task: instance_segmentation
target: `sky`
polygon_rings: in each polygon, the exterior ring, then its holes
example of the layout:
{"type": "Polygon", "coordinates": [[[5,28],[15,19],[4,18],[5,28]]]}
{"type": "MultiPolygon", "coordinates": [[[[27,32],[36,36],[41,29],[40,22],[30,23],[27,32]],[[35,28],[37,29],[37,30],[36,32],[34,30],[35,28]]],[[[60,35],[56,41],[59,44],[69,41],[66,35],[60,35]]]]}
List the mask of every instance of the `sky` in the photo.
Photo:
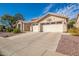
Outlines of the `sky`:
{"type": "Polygon", "coordinates": [[[77,14],[79,14],[79,4],[75,3],[0,3],[0,16],[5,15],[3,14],[16,15],[14,14],[19,13],[23,15],[26,21],[30,21],[34,18],[38,18],[45,14],[49,12],[60,14],[62,14],[69,17],[70,19],[75,18],[76,18],[77,14]]]}

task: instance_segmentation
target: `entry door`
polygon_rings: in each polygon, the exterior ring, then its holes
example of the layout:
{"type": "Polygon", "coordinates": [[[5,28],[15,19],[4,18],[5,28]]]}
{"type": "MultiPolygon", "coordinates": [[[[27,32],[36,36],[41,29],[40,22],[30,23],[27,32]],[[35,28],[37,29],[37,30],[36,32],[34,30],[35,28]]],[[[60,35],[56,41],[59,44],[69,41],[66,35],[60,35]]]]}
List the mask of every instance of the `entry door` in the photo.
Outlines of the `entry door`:
{"type": "Polygon", "coordinates": [[[19,23],[18,26],[19,30],[21,27],[21,25],[19,23]]]}
{"type": "Polygon", "coordinates": [[[18,24],[18,29],[20,29],[20,31],[23,31],[23,28],[21,24],[18,24]]]}

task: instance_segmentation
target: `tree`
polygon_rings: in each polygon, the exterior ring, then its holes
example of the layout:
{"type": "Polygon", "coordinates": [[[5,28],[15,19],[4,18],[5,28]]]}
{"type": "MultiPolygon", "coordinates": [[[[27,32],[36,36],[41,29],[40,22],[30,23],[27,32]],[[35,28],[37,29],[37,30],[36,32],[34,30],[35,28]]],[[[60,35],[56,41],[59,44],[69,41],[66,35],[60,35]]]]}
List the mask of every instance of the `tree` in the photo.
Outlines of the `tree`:
{"type": "Polygon", "coordinates": [[[7,25],[7,29],[8,27],[11,28],[13,30],[16,26],[17,21],[20,20],[24,20],[24,18],[22,14],[18,13],[16,14],[14,15],[16,16],[13,16],[6,14],[1,17],[1,21],[6,27],[7,25]]]}
{"type": "Polygon", "coordinates": [[[16,20],[25,20],[22,14],[18,13],[17,14],[16,13],[14,17],[15,19],[16,20]]]}
{"type": "Polygon", "coordinates": [[[68,24],[68,28],[73,28],[75,23],[75,18],[74,20],[70,19],[72,20],[69,20],[68,24]]]}
{"type": "Polygon", "coordinates": [[[14,21],[14,16],[11,16],[7,14],[5,16],[4,14],[1,18],[2,22],[6,24],[4,25],[12,28],[13,28],[13,24],[17,21],[15,19],[14,21]]]}

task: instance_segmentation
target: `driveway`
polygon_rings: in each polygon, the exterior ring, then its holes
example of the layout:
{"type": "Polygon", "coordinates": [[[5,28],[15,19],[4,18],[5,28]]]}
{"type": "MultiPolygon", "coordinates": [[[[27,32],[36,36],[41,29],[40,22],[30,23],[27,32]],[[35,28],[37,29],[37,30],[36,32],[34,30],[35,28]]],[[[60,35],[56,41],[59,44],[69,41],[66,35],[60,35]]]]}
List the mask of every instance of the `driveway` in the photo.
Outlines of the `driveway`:
{"type": "Polygon", "coordinates": [[[18,56],[16,55],[21,56],[42,56],[47,55],[48,56],[57,55],[55,56],[60,55],[64,55],[57,52],[56,51],[57,46],[59,41],[61,37],[61,33],[57,33],[45,32],[28,32],[26,33],[20,34],[15,36],[9,37],[5,39],[3,38],[0,39],[0,53],[3,55],[9,55],[18,56]]]}

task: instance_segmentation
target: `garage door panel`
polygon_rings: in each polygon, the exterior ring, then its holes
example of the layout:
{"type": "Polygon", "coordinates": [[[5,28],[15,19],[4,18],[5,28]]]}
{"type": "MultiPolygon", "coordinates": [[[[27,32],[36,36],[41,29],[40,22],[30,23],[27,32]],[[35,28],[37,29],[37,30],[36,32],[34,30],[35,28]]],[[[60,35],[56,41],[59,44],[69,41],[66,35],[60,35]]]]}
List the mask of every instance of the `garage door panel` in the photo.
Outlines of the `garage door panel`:
{"type": "Polygon", "coordinates": [[[53,25],[55,24],[51,25],[43,25],[43,32],[63,32],[63,25],[61,24],[53,25]]]}
{"type": "Polygon", "coordinates": [[[39,27],[37,26],[33,26],[33,32],[39,32],[39,27]]]}

